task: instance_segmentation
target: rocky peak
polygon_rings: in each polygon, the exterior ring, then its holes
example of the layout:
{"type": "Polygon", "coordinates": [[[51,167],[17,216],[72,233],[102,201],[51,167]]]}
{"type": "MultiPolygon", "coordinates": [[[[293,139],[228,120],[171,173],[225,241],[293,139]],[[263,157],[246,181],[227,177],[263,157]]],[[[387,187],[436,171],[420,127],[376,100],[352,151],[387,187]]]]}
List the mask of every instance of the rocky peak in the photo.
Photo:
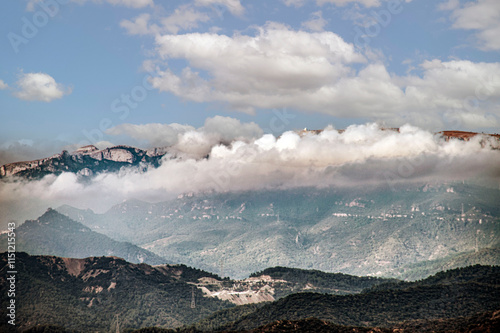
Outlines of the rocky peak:
{"type": "Polygon", "coordinates": [[[82,147],[71,153],[65,151],[47,158],[32,161],[12,163],[0,166],[0,178],[14,176],[31,179],[41,178],[48,174],[60,174],[64,172],[71,172],[76,174],[81,177],[91,177],[103,171],[113,172],[117,171],[122,167],[144,165],[156,167],[160,164],[160,160],[166,153],[162,149],[158,149],[153,152],[123,145],[107,148],[100,151],[95,145],[88,145],[82,147]]]}

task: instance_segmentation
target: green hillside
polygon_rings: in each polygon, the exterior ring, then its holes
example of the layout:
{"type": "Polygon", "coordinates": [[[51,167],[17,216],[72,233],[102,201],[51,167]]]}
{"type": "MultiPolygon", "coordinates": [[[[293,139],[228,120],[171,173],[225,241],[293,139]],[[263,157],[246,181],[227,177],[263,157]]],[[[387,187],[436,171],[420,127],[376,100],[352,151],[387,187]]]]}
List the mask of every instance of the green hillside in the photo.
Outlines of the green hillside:
{"type": "MultiPolygon", "coordinates": [[[[405,321],[414,320],[432,320],[472,316],[478,313],[500,309],[500,267],[474,266],[440,273],[427,279],[411,283],[405,282],[393,284],[382,285],[366,292],[355,295],[338,296],[314,293],[297,293],[265,305],[235,321],[231,314],[236,308],[224,311],[229,319],[225,322],[223,316],[213,317],[212,326],[219,324],[220,330],[248,330],[280,320],[299,320],[312,317],[342,325],[353,326],[382,327],[391,327],[405,321]]],[[[208,327],[206,320],[202,323],[208,327]]]]}
{"type": "MultiPolygon", "coordinates": [[[[30,256],[19,251],[16,255],[17,282],[16,289],[16,326],[20,331],[36,325],[54,325],[81,332],[108,331],[116,324],[116,315],[119,316],[120,328],[129,329],[151,326],[177,327],[198,321],[218,310],[235,306],[230,303],[213,298],[205,298],[200,291],[188,283],[202,276],[217,278],[216,276],[183,266],[151,266],[144,264],[132,264],[115,257],[95,257],[83,259],[75,259],[46,256],[30,256]],[[191,307],[192,293],[194,293],[195,308],[191,307]]],[[[7,256],[4,252],[1,256],[0,283],[2,287],[1,300],[1,308],[6,308],[8,300],[7,293],[3,288],[7,285],[7,256]]],[[[10,326],[3,320],[0,325],[0,332],[10,332],[10,326]]]]}
{"type": "Polygon", "coordinates": [[[495,248],[485,248],[474,251],[464,252],[450,255],[443,258],[415,263],[406,265],[395,271],[385,275],[405,280],[417,280],[422,279],[437,272],[457,268],[478,264],[485,265],[500,266],[500,247],[495,248]]]}

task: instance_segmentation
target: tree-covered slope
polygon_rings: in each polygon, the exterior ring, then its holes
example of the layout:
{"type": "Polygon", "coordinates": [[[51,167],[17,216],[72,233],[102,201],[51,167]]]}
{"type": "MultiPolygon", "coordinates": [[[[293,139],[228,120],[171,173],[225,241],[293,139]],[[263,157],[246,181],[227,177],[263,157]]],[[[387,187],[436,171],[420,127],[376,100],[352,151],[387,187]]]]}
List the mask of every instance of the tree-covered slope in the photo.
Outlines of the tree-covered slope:
{"type": "MultiPolygon", "coordinates": [[[[16,328],[22,330],[37,325],[55,325],[82,332],[101,331],[109,331],[116,323],[116,314],[123,330],[151,326],[168,327],[172,328],[196,322],[218,310],[234,306],[232,304],[213,298],[205,298],[200,291],[188,283],[202,276],[217,278],[216,276],[184,266],[174,265],[151,266],[144,264],[133,264],[116,257],[94,257],[82,259],[63,258],[48,256],[32,256],[18,251],[15,264],[17,273],[16,294],[16,328]],[[193,293],[196,307],[191,307],[193,293]]],[[[0,263],[1,305],[5,309],[9,300],[5,289],[7,274],[7,255],[3,252],[0,263]]],[[[9,332],[9,325],[2,320],[0,331],[9,332]]]]}
{"type": "Polygon", "coordinates": [[[430,320],[474,315],[478,313],[500,309],[500,267],[474,266],[465,268],[443,272],[424,280],[412,283],[403,283],[385,288],[380,288],[356,295],[337,296],[325,294],[311,293],[304,293],[294,294],[261,307],[254,312],[221,327],[228,330],[237,330],[252,329],[279,320],[298,320],[313,317],[338,324],[352,326],[390,327],[404,321],[421,319],[430,320]]]}

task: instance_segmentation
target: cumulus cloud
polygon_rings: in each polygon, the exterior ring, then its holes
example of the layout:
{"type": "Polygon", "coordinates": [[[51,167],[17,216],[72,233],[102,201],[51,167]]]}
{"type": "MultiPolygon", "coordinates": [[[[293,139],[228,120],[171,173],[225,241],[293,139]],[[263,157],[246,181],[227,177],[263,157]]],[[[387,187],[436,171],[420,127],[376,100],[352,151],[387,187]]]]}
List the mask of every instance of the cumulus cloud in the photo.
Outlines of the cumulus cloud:
{"type": "Polygon", "coordinates": [[[0,90],[3,90],[8,88],[8,84],[7,84],[2,80],[0,78],[0,90]]]}
{"type": "Polygon", "coordinates": [[[456,114],[463,118],[461,124],[471,128],[486,127],[498,127],[499,114],[497,106],[500,99],[500,63],[474,63],[470,61],[455,61],[443,62],[439,60],[422,62],[421,67],[424,71],[422,77],[414,76],[404,77],[402,84],[406,86],[405,93],[408,107],[415,109],[420,108],[426,110],[444,111],[444,115],[456,114]],[[489,121],[477,122],[481,118],[489,121]]]}
{"type": "Polygon", "coordinates": [[[262,136],[263,131],[258,125],[253,122],[247,123],[242,123],[237,119],[228,117],[216,116],[211,118],[207,118],[204,125],[197,129],[188,125],[174,124],[157,124],[159,123],[137,125],[133,124],[121,124],[107,130],[106,133],[112,135],[127,135],[141,142],[145,142],[150,147],[158,147],[167,146],[172,148],[171,151],[180,154],[194,158],[200,158],[205,156],[210,153],[212,147],[219,144],[229,144],[235,140],[248,142],[248,141],[262,136]]]}
{"type": "MultiPolygon", "coordinates": [[[[349,4],[360,4],[368,8],[373,7],[378,7],[382,5],[384,3],[390,1],[395,1],[393,0],[316,0],[316,3],[321,6],[321,5],[328,4],[333,4],[340,7],[345,6],[349,4]]],[[[404,0],[404,2],[408,3],[412,1],[413,0],[404,0]]],[[[403,3],[403,0],[398,1],[403,3]]]]}
{"type": "Polygon", "coordinates": [[[172,33],[176,33],[180,30],[189,30],[198,27],[198,22],[206,22],[210,20],[210,17],[205,13],[200,12],[189,6],[181,6],[175,10],[173,14],[161,20],[162,24],[166,31],[172,33]]]}
{"type": "MultiPolygon", "coordinates": [[[[152,201],[161,201],[189,191],[230,191],[303,187],[346,186],[393,186],[404,184],[474,180],[482,179],[492,186],[500,185],[500,154],[498,150],[491,150],[491,146],[499,147],[499,142],[479,136],[467,142],[456,140],[445,141],[432,133],[406,124],[398,131],[384,130],[375,124],[349,126],[343,133],[328,127],[321,134],[288,132],[278,137],[267,134],[256,139],[243,141],[235,140],[228,144],[214,144],[206,158],[165,158],[160,167],[145,171],[141,169],[123,169],[118,173],[101,173],[89,182],[81,183],[74,174],[50,175],[38,181],[0,182],[0,208],[37,203],[54,206],[68,204],[102,211],[125,199],[136,198],[152,201]]],[[[183,144],[197,150],[203,131],[188,131],[183,136],[183,144]]],[[[214,119],[218,131],[226,134],[229,139],[237,134],[225,130],[219,125],[226,123],[227,119],[214,119]]]]}
{"type": "Polygon", "coordinates": [[[228,10],[234,15],[241,16],[244,12],[244,7],[241,5],[240,0],[195,0],[195,3],[200,6],[206,6],[204,7],[215,6],[224,6],[228,10]]]}
{"type": "Polygon", "coordinates": [[[440,4],[438,8],[442,10],[446,10],[451,11],[450,18],[453,22],[452,26],[454,29],[471,30],[476,31],[475,35],[478,42],[478,47],[485,50],[500,50],[500,40],[498,37],[500,34],[500,2],[496,0],[485,0],[469,1],[462,5],[457,0],[451,0],[447,2],[440,4]]]}
{"type": "MultiPolygon", "coordinates": [[[[364,57],[355,51],[353,45],[346,43],[337,35],[331,32],[313,33],[292,30],[280,24],[271,23],[257,29],[257,36],[234,35],[233,37],[206,33],[202,34],[168,35],[156,37],[158,55],[165,60],[177,58],[186,59],[190,64],[179,76],[168,69],[159,71],[157,76],[151,83],[160,90],[171,92],[178,96],[197,101],[220,101],[229,103],[233,108],[250,112],[256,107],[278,107],[290,105],[291,100],[300,100],[305,94],[312,95],[322,91],[322,87],[336,81],[351,70],[346,64],[365,61],[364,57]],[[199,72],[193,71],[191,67],[208,73],[212,79],[208,81],[201,76],[199,72]]],[[[309,104],[310,98],[300,104],[309,104]]]]}
{"type": "Polygon", "coordinates": [[[120,22],[120,26],[126,29],[129,34],[134,35],[140,35],[155,34],[160,32],[160,28],[157,24],[151,25],[149,24],[151,17],[151,15],[147,13],[143,13],[138,16],[132,20],[123,20],[120,22]]]}
{"type": "Polygon", "coordinates": [[[219,135],[223,142],[229,143],[235,140],[239,140],[240,141],[248,139],[254,139],[263,135],[263,131],[255,122],[246,123],[242,123],[237,119],[229,117],[215,116],[206,120],[204,126],[200,129],[204,132],[219,135]]]}
{"type": "MultiPolygon", "coordinates": [[[[113,5],[129,7],[130,8],[142,8],[148,6],[153,6],[154,4],[153,0],[68,0],[71,2],[82,4],[91,1],[95,3],[100,3],[105,2],[113,5]]],[[[34,11],[38,3],[43,0],[29,0],[26,9],[29,11],[34,11]]]]}
{"type": "Polygon", "coordinates": [[[106,133],[110,135],[127,135],[139,141],[145,141],[149,145],[153,147],[172,146],[178,142],[178,136],[186,132],[195,130],[195,128],[191,126],[172,123],[174,124],[165,124],[154,123],[150,124],[137,125],[133,124],[121,124],[107,130],[106,133]]]}
{"type": "Polygon", "coordinates": [[[497,107],[500,95],[500,63],[476,63],[464,60],[442,61],[436,59],[423,62],[416,73],[405,76],[398,76],[389,72],[383,63],[357,51],[354,47],[332,32],[314,32],[296,31],[278,23],[269,23],[262,27],[257,27],[257,35],[237,34],[230,36],[207,33],[156,36],[158,60],[164,63],[156,68],[157,75],[150,81],[155,88],[192,101],[224,103],[233,110],[251,113],[258,109],[288,108],[303,111],[323,113],[339,117],[356,117],[383,121],[395,127],[407,122],[433,129],[447,126],[469,128],[480,126],[496,127],[499,122],[500,111],[497,107]],[[189,65],[176,73],[167,66],[170,59],[185,59],[189,65]]]}
{"type": "Polygon", "coordinates": [[[441,10],[453,10],[459,7],[460,5],[460,1],[458,0],[448,0],[448,1],[438,4],[438,9],[441,10]]]}
{"type": "Polygon", "coordinates": [[[0,165],[22,161],[29,161],[42,158],[53,155],[54,153],[59,152],[64,149],[71,151],[75,150],[79,147],[70,147],[68,142],[57,140],[39,140],[35,141],[28,139],[22,139],[20,140],[15,140],[5,141],[0,144],[0,165]]]}
{"type": "MultiPolygon", "coordinates": [[[[349,4],[361,4],[367,7],[379,7],[384,0],[316,0],[317,5],[321,6],[325,4],[333,4],[337,6],[341,7],[345,6],[349,4]]],[[[288,6],[300,7],[304,5],[307,0],[281,0],[288,6]]]]}
{"type": "Polygon", "coordinates": [[[379,0],[317,0],[318,5],[323,5],[327,3],[334,4],[337,6],[344,6],[351,3],[358,3],[363,5],[366,7],[377,7],[381,5],[381,1],[379,0]]]}
{"type": "Polygon", "coordinates": [[[171,15],[153,20],[150,14],[146,13],[141,14],[132,20],[123,20],[120,22],[120,26],[126,29],[129,34],[134,35],[145,35],[149,34],[154,35],[161,33],[167,33],[176,34],[182,30],[191,30],[199,27],[199,23],[210,21],[210,17],[207,13],[201,12],[192,6],[188,5],[182,5],[175,9],[171,15]]]}
{"type": "Polygon", "coordinates": [[[45,73],[22,73],[17,83],[18,89],[13,93],[17,97],[24,100],[50,102],[56,99],[59,99],[66,95],[71,93],[72,89],[64,87],[62,84],[57,83],[53,77],[45,73]]]}
{"type": "Polygon", "coordinates": [[[287,6],[293,6],[298,8],[299,7],[303,6],[307,0],[280,0],[287,6]]]}
{"type": "MultiPolygon", "coordinates": [[[[182,31],[189,31],[197,28],[203,23],[211,21],[215,15],[220,17],[223,11],[227,9],[234,15],[243,15],[244,9],[239,0],[197,0],[192,4],[185,4],[178,7],[170,14],[166,16],[156,13],[152,15],[148,13],[143,13],[131,20],[122,20],[119,25],[128,31],[127,32],[132,35],[154,35],[164,33],[176,34],[182,31]]],[[[160,6],[157,6],[157,9],[164,9],[160,6]]]]}
{"type": "MultiPolygon", "coordinates": [[[[132,8],[140,8],[148,6],[153,6],[154,4],[153,0],[104,0],[107,2],[114,5],[119,5],[132,8]]],[[[102,0],[95,1],[97,0],[92,1],[99,2],[102,0]]],[[[76,0],[80,2],[82,0],[76,0]]]]}
{"type": "Polygon", "coordinates": [[[322,13],[321,11],[318,11],[311,14],[311,19],[302,23],[302,26],[307,29],[313,31],[319,32],[324,30],[324,28],[327,24],[327,20],[323,18],[322,13]]]}

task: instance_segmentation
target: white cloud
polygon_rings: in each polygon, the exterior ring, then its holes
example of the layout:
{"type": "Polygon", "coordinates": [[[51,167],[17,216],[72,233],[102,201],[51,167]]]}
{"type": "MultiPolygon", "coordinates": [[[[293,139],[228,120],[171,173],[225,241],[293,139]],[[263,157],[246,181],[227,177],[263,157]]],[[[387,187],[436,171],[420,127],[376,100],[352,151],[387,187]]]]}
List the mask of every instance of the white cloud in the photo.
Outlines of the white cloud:
{"type": "Polygon", "coordinates": [[[195,130],[195,128],[191,126],[172,123],[174,124],[165,124],[153,123],[151,124],[136,125],[134,124],[121,124],[107,130],[106,133],[110,135],[126,135],[140,141],[145,141],[152,147],[160,147],[173,145],[177,143],[179,134],[195,130]]]}
{"type": "Polygon", "coordinates": [[[498,118],[490,114],[473,113],[461,111],[449,111],[444,114],[445,119],[447,119],[449,123],[454,124],[467,124],[467,127],[472,128],[492,128],[499,127],[500,125],[498,118]]]}
{"type": "Polygon", "coordinates": [[[244,7],[241,5],[240,0],[195,0],[195,3],[200,6],[204,6],[208,7],[215,6],[220,5],[218,6],[223,6],[229,10],[233,15],[241,16],[244,12],[244,7]]]}
{"type": "Polygon", "coordinates": [[[3,90],[8,88],[8,84],[7,84],[2,80],[0,78],[0,90],[3,90]]]}
{"type": "Polygon", "coordinates": [[[279,107],[282,99],[286,99],[296,95],[298,100],[303,93],[314,94],[324,86],[336,81],[352,70],[346,64],[365,61],[364,57],[355,51],[352,44],[345,43],[339,36],[331,32],[311,33],[291,30],[284,26],[274,23],[270,23],[263,27],[259,28],[256,36],[235,35],[231,37],[214,34],[204,34],[166,35],[157,37],[158,53],[163,59],[176,58],[187,59],[191,66],[208,73],[212,79],[207,81],[189,67],[185,68],[179,77],[168,69],[159,71],[159,77],[153,79],[153,85],[162,91],[168,91],[180,96],[197,101],[222,101],[227,102],[237,109],[251,111],[256,107],[279,107]]]}
{"type": "MultiPolygon", "coordinates": [[[[227,9],[234,15],[240,16],[244,13],[244,9],[239,0],[197,0],[192,4],[187,4],[181,5],[174,10],[170,15],[163,17],[159,14],[153,16],[148,13],[141,14],[131,20],[122,20],[119,25],[126,29],[129,34],[134,35],[145,35],[149,34],[154,35],[164,33],[176,34],[183,30],[192,30],[198,28],[200,23],[208,22],[212,19],[214,15],[221,16],[223,11],[227,9]],[[208,7],[208,9],[198,10],[202,7],[208,7]]],[[[162,6],[157,6],[157,9],[162,9],[162,6]]]]}
{"type": "Polygon", "coordinates": [[[311,19],[302,23],[302,26],[309,30],[319,32],[323,31],[325,26],[328,24],[327,20],[323,18],[322,13],[321,11],[318,11],[311,14],[311,19]]]}
{"type": "Polygon", "coordinates": [[[189,30],[198,27],[198,22],[206,22],[210,20],[210,18],[207,14],[200,12],[189,6],[181,6],[175,10],[173,14],[167,17],[162,19],[161,22],[166,32],[177,34],[176,33],[180,30],[189,30]]]}
{"type": "Polygon", "coordinates": [[[450,0],[446,3],[441,4],[438,8],[442,10],[451,10],[450,18],[453,22],[452,27],[455,29],[472,30],[477,31],[475,35],[478,40],[478,47],[485,50],[500,50],[500,19],[500,1],[496,0],[484,0],[470,1],[461,6],[457,1],[450,0]]]}
{"type": "MultiPolygon", "coordinates": [[[[383,3],[391,1],[395,3],[395,1],[393,0],[316,0],[317,4],[321,6],[328,3],[333,4],[340,7],[345,6],[352,3],[355,4],[361,4],[366,7],[368,8],[373,7],[378,7],[382,5],[383,3]]],[[[403,1],[407,3],[411,2],[413,0],[396,0],[399,2],[403,2],[403,1]]]]}
{"type": "Polygon", "coordinates": [[[71,147],[68,142],[57,139],[55,140],[42,140],[20,139],[22,140],[6,141],[0,144],[0,165],[22,161],[29,161],[42,158],[53,155],[65,149],[69,151],[73,151],[80,147],[75,146],[71,147]]]}
{"type": "MultiPolygon", "coordinates": [[[[160,167],[145,171],[137,169],[123,169],[118,173],[101,173],[89,182],[81,183],[74,174],[50,175],[38,181],[0,182],[0,220],[7,221],[4,214],[13,209],[17,212],[26,212],[28,208],[38,204],[43,211],[48,206],[57,207],[63,203],[102,211],[125,199],[136,198],[153,201],[165,200],[181,193],[204,191],[230,191],[311,186],[390,186],[400,183],[404,184],[457,181],[481,178],[491,186],[500,184],[500,155],[498,151],[490,149],[490,145],[499,143],[484,141],[485,147],[481,143],[482,138],[478,137],[468,142],[456,140],[446,141],[431,133],[412,126],[404,125],[399,132],[381,129],[377,124],[351,125],[342,134],[329,127],[319,135],[312,134],[301,136],[294,132],[286,132],[278,138],[268,134],[255,139],[237,140],[223,146],[214,142],[208,151],[209,158],[165,158],[160,167]]],[[[200,149],[200,140],[204,140],[212,130],[226,134],[229,139],[237,134],[232,124],[235,120],[220,117],[211,119],[215,122],[214,129],[208,120],[204,127],[207,132],[201,130],[185,132],[181,143],[186,151],[200,149]]],[[[160,137],[164,127],[151,128],[160,137]]]]}
{"type": "Polygon", "coordinates": [[[179,6],[170,16],[156,19],[157,23],[151,23],[152,19],[151,15],[147,13],[141,14],[131,21],[129,20],[123,20],[120,22],[120,26],[126,29],[129,34],[134,35],[141,35],[165,33],[177,34],[180,30],[191,30],[197,28],[200,22],[207,22],[211,19],[208,14],[198,11],[194,7],[187,5],[179,6]]]}
{"type": "Polygon", "coordinates": [[[307,0],[280,0],[287,6],[293,6],[298,8],[299,7],[303,6],[307,0]]]}
{"type": "Polygon", "coordinates": [[[317,0],[318,5],[323,5],[327,3],[335,4],[337,6],[344,6],[351,3],[359,3],[365,6],[366,7],[378,7],[382,4],[380,0],[317,0]]]}
{"type": "Polygon", "coordinates": [[[239,140],[239,141],[259,138],[263,135],[263,131],[255,122],[246,123],[242,123],[237,119],[229,117],[215,116],[216,117],[207,118],[203,126],[200,130],[206,133],[218,135],[224,143],[229,143],[235,140],[239,140]]]}
{"type": "Polygon", "coordinates": [[[149,25],[149,20],[150,22],[151,15],[147,13],[143,13],[136,17],[133,21],[127,20],[123,20],[120,22],[120,26],[126,29],[129,34],[134,35],[139,35],[154,34],[159,33],[160,29],[158,25],[149,25]]]}
{"type": "Polygon", "coordinates": [[[169,68],[158,66],[157,76],[152,79],[152,85],[158,89],[192,101],[225,103],[232,109],[251,113],[256,109],[289,108],[303,111],[318,112],[340,117],[362,117],[379,121],[395,126],[410,122],[423,127],[435,129],[445,126],[477,128],[479,124],[485,125],[487,121],[478,121],[479,118],[488,119],[492,127],[499,123],[500,111],[497,107],[500,95],[500,63],[476,63],[458,60],[445,62],[439,60],[425,61],[416,75],[399,76],[389,73],[383,64],[375,60],[367,61],[365,56],[357,52],[354,47],[332,32],[311,33],[293,30],[280,24],[269,23],[263,27],[259,27],[255,36],[237,34],[229,36],[206,33],[156,36],[157,54],[167,67],[169,59],[185,59],[189,65],[176,74],[169,68]],[[456,116],[473,113],[474,117],[456,116]],[[364,64],[355,68],[354,63],[364,64]]]}
{"type": "Polygon", "coordinates": [[[441,10],[447,11],[449,10],[453,10],[459,7],[460,3],[460,1],[458,0],[448,0],[447,2],[443,2],[438,5],[438,9],[441,10]]]}
{"type": "MultiPolygon", "coordinates": [[[[317,6],[321,6],[325,4],[333,4],[336,6],[342,7],[352,3],[358,3],[363,5],[366,7],[377,7],[381,5],[382,0],[316,0],[317,6]]],[[[304,5],[308,0],[282,0],[283,3],[288,6],[300,7],[304,5]]]]}
{"type": "Polygon", "coordinates": [[[23,100],[51,102],[53,100],[62,98],[63,96],[71,93],[71,88],[66,88],[62,85],[58,83],[49,75],[45,73],[25,73],[27,74],[22,74],[17,82],[18,89],[14,93],[15,96],[23,100]]]}
{"type": "MultiPolygon", "coordinates": [[[[142,8],[148,6],[153,6],[154,4],[153,0],[103,0],[105,1],[111,4],[115,5],[119,5],[132,8],[142,8]]],[[[102,0],[92,0],[95,2],[101,2],[102,0]]],[[[81,0],[75,0],[78,1],[83,1],[81,0]]]]}
{"type": "Polygon", "coordinates": [[[497,106],[500,99],[500,63],[474,63],[470,61],[455,61],[443,62],[439,60],[425,61],[420,67],[424,69],[422,77],[414,76],[403,77],[401,84],[405,86],[406,104],[407,108],[426,110],[428,114],[444,113],[445,118],[449,117],[461,121],[451,123],[469,128],[494,127],[499,125],[500,113],[497,106]]]}
{"type": "Polygon", "coordinates": [[[207,118],[203,126],[197,129],[188,125],[174,124],[160,124],[156,123],[139,125],[131,124],[122,124],[114,127],[107,130],[106,133],[112,135],[127,135],[141,142],[145,141],[149,147],[161,147],[168,146],[172,148],[172,152],[179,154],[186,154],[191,157],[201,158],[209,154],[212,147],[219,144],[229,144],[235,140],[244,141],[248,141],[262,136],[263,131],[258,125],[253,122],[247,123],[242,123],[237,119],[228,117],[216,116],[211,118],[207,118]]]}
{"type": "MultiPolygon", "coordinates": [[[[381,6],[384,2],[393,1],[395,0],[314,0],[318,6],[322,6],[326,4],[332,4],[339,7],[344,7],[350,4],[360,4],[367,8],[373,7],[377,7],[381,6]]],[[[285,5],[289,6],[300,7],[304,5],[308,0],[281,0],[285,5]]],[[[397,0],[401,2],[403,1],[408,3],[413,0],[397,0]]]]}
{"type": "MultiPolygon", "coordinates": [[[[82,4],[91,1],[95,3],[101,3],[105,2],[114,5],[119,6],[123,6],[131,8],[142,8],[148,6],[153,6],[154,4],[153,0],[68,0],[71,2],[82,4]]],[[[41,0],[29,0],[26,9],[29,11],[34,11],[38,3],[43,1],[41,0]]],[[[67,2],[62,2],[65,3],[67,2]]]]}

